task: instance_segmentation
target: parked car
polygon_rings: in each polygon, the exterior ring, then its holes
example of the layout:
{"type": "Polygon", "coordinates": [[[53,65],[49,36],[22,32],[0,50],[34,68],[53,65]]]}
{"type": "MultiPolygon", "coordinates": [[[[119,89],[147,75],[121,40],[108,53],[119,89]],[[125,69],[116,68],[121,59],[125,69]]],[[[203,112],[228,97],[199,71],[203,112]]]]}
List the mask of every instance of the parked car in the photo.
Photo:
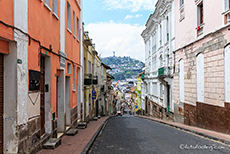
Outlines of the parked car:
{"type": "Polygon", "coordinates": [[[122,116],[121,111],[117,111],[116,114],[116,116],[119,116],[117,115],[122,116]]]}

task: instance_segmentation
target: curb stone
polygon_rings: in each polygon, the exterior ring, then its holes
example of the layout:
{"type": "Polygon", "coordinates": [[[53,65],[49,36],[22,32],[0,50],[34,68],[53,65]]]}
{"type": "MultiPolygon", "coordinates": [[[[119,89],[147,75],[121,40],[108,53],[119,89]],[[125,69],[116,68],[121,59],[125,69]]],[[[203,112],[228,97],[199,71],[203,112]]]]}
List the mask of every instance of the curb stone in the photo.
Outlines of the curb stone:
{"type": "Polygon", "coordinates": [[[193,130],[181,127],[182,126],[178,126],[171,124],[170,124],[166,122],[160,121],[153,119],[151,119],[147,117],[143,117],[136,115],[136,117],[137,117],[149,120],[163,124],[176,128],[189,132],[191,132],[191,133],[199,135],[204,137],[207,138],[217,141],[221,142],[229,146],[230,146],[230,140],[227,140],[213,136],[203,133],[193,130]]]}
{"type": "Polygon", "coordinates": [[[91,149],[92,146],[97,137],[103,128],[111,117],[111,116],[107,118],[103,123],[102,125],[101,123],[101,125],[91,139],[85,147],[83,151],[82,150],[81,154],[88,154],[90,149],[91,149]]]}

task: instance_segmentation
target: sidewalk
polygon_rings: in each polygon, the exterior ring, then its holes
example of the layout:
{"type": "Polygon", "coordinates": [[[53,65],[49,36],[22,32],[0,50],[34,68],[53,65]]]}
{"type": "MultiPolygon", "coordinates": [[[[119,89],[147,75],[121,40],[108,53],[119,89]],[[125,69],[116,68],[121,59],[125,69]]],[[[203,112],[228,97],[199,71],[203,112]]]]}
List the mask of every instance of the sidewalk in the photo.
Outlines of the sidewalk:
{"type": "Polygon", "coordinates": [[[54,150],[50,149],[44,149],[41,151],[37,153],[40,154],[81,154],[84,149],[90,141],[94,136],[94,135],[103,124],[109,117],[108,116],[106,117],[102,117],[96,121],[89,121],[91,122],[87,124],[87,128],[85,129],[78,129],[78,134],[77,134],[74,136],[63,136],[62,138],[61,145],[55,149],[54,150]]]}
{"type": "Polygon", "coordinates": [[[230,135],[217,132],[200,128],[186,125],[184,124],[174,122],[163,120],[156,118],[144,116],[138,115],[135,116],[138,117],[147,119],[164,124],[177,128],[193,133],[194,133],[201,136],[218,141],[219,141],[228,145],[230,145],[230,135]]]}

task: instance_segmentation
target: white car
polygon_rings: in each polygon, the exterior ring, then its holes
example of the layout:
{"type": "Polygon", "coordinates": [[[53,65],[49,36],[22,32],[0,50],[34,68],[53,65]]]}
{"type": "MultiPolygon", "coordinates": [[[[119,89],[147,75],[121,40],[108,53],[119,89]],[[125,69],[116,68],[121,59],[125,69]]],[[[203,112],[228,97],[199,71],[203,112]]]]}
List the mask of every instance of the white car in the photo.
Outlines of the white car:
{"type": "Polygon", "coordinates": [[[117,117],[119,115],[122,116],[121,111],[117,111],[116,114],[117,117]]]}

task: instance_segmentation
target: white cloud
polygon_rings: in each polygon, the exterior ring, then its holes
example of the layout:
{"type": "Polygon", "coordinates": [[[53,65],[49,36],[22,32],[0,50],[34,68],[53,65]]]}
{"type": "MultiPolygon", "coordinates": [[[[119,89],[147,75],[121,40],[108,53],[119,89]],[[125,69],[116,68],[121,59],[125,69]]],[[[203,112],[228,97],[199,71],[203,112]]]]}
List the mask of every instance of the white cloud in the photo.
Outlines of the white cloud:
{"type": "Polygon", "coordinates": [[[129,56],[133,58],[141,60],[144,62],[145,50],[144,46],[144,42],[141,36],[140,36],[145,27],[143,26],[134,25],[118,23],[115,23],[111,21],[110,22],[92,23],[85,26],[85,30],[90,32],[89,33],[89,37],[93,39],[93,43],[95,43],[96,47],[96,49],[101,56],[103,57],[112,56],[114,51],[116,52],[116,56],[129,56]]]}
{"type": "Polygon", "coordinates": [[[158,0],[104,0],[104,3],[108,9],[127,9],[132,11],[130,12],[136,12],[140,10],[148,10],[153,11],[155,7],[155,5],[157,1],[158,0]]]}
{"type": "Polygon", "coordinates": [[[143,16],[140,14],[136,14],[138,15],[127,15],[124,20],[130,19],[136,17],[137,18],[143,16]]]}

